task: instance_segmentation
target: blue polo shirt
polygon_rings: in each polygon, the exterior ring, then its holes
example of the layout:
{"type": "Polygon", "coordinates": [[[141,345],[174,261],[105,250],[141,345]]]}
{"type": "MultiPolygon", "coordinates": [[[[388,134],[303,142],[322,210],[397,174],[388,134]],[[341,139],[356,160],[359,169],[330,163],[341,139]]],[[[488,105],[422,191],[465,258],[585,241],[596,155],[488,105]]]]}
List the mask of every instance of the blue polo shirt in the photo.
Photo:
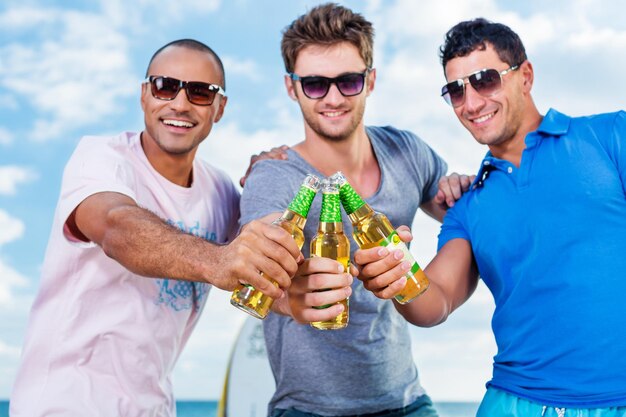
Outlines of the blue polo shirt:
{"type": "Polygon", "coordinates": [[[470,242],[481,277],[492,293],[496,306],[492,321],[498,351],[494,359],[493,377],[488,385],[545,405],[586,408],[626,405],[626,111],[572,118],[551,109],[544,118],[537,131],[527,134],[520,168],[487,153],[473,186],[447,213],[439,237],[439,249],[452,239],[461,238],[470,242]]]}

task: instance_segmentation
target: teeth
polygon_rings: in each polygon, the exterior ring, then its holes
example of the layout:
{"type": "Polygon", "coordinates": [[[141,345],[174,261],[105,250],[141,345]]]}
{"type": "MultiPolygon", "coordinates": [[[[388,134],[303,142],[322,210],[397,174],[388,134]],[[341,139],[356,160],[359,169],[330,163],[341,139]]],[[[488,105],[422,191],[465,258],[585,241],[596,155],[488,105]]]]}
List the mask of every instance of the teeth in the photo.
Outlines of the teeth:
{"type": "Polygon", "coordinates": [[[164,124],[173,126],[178,127],[184,127],[189,128],[193,127],[193,124],[189,122],[178,120],[173,120],[167,119],[162,121],[164,124]]]}
{"type": "Polygon", "coordinates": [[[344,112],[340,112],[339,111],[335,112],[326,112],[323,114],[327,117],[336,117],[342,114],[344,112]]]}
{"type": "Polygon", "coordinates": [[[490,114],[483,116],[474,120],[474,123],[481,123],[491,118],[496,113],[490,113],[490,114]]]}

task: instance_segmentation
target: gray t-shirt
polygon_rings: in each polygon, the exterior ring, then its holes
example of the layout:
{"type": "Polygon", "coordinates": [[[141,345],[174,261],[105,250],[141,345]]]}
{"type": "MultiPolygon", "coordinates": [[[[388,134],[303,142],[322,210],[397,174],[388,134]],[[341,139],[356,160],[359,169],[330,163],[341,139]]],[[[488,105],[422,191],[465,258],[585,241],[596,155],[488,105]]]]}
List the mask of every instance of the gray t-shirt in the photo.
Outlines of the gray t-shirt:
{"type": "MultiPolygon", "coordinates": [[[[391,300],[381,300],[365,289],[358,279],[352,285],[353,293],[350,299],[348,327],[340,330],[321,331],[295,322],[292,318],[272,313],[264,320],[264,330],[270,364],[277,384],[276,391],[269,405],[269,414],[275,408],[300,410],[324,415],[344,415],[370,413],[406,406],[424,394],[412,356],[407,323],[396,310],[391,300]]],[[[366,130],[381,170],[381,184],[375,194],[365,200],[376,210],[386,214],[394,226],[411,225],[419,205],[432,199],[436,193],[438,180],[447,171],[447,165],[430,147],[412,133],[389,127],[367,127],[366,130]]],[[[255,164],[246,182],[241,199],[241,225],[274,212],[283,212],[297,192],[302,181],[309,172],[322,177],[321,173],[292,150],[288,150],[288,160],[264,160],[255,164]]],[[[308,258],[310,241],[317,231],[322,196],[317,196],[312,204],[305,229],[306,240],[302,250],[308,258]]],[[[345,232],[350,238],[352,256],[358,247],[352,238],[352,227],[346,214],[342,211],[345,232]]]]}

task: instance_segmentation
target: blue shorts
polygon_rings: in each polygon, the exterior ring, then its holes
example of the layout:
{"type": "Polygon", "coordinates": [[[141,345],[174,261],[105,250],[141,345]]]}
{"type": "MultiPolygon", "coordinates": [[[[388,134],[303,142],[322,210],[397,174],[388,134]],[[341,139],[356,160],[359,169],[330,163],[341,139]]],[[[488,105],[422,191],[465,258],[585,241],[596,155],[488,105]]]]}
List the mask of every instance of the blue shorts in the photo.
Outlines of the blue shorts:
{"type": "Polygon", "coordinates": [[[626,407],[592,408],[574,408],[545,406],[490,387],[484,397],[480,405],[476,417],[585,417],[626,417],[626,407]]]}
{"type": "MultiPolygon", "coordinates": [[[[431,417],[439,417],[433,406],[430,398],[426,395],[423,395],[414,402],[406,407],[367,414],[363,414],[344,417],[431,417]]],[[[275,409],[271,415],[271,417],[324,417],[317,414],[304,412],[292,409],[289,410],[275,409]]]]}

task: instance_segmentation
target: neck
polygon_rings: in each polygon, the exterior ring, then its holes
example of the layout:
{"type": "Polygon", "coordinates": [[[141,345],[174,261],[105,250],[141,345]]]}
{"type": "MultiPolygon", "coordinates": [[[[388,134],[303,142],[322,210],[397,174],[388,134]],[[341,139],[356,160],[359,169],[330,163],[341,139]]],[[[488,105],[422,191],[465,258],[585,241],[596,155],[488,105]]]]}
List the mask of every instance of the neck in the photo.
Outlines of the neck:
{"type": "Polygon", "coordinates": [[[145,155],[153,168],[161,175],[169,181],[177,185],[184,187],[190,187],[192,182],[192,174],[193,162],[195,155],[195,150],[192,152],[178,155],[165,152],[152,140],[146,138],[147,133],[145,131],[141,133],[141,145],[145,155]]]}
{"type": "Polygon", "coordinates": [[[513,135],[510,139],[498,144],[488,146],[493,156],[500,159],[509,161],[517,167],[520,167],[523,152],[526,147],[525,140],[526,137],[529,133],[537,130],[543,118],[534,105],[526,112],[527,116],[523,119],[513,135]]]}
{"type": "Polygon", "coordinates": [[[362,124],[352,135],[342,140],[334,140],[323,138],[316,134],[309,134],[309,129],[305,128],[306,136],[304,141],[294,146],[293,150],[299,153],[301,157],[318,170],[325,176],[329,176],[338,171],[342,171],[350,183],[360,195],[366,198],[372,195],[378,188],[380,181],[380,169],[370,141],[362,124]]]}

